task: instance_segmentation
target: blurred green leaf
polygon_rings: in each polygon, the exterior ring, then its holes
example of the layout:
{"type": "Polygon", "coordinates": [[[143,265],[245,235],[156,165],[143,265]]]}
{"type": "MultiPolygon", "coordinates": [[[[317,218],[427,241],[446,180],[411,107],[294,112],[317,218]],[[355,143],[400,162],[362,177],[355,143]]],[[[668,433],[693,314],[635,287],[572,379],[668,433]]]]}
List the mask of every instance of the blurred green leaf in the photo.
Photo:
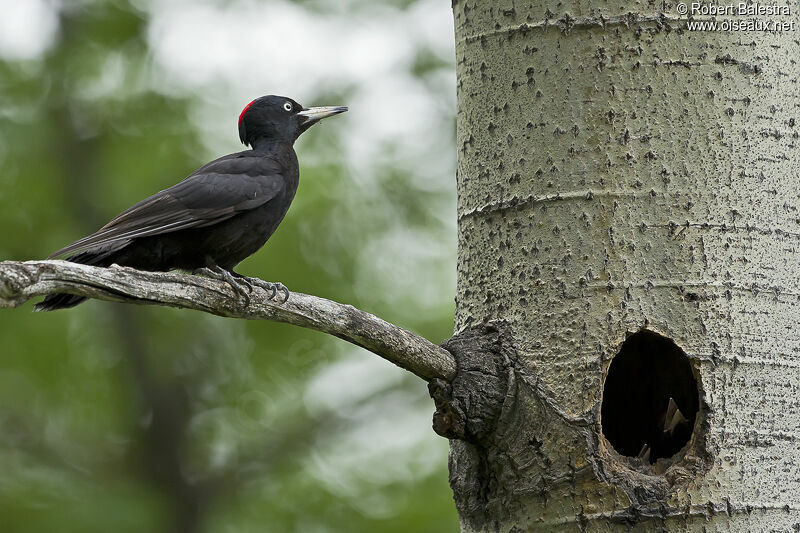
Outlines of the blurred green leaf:
{"type": "MultiPolygon", "coordinates": [[[[422,383],[372,355],[323,334],[279,324],[238,321],[179,310],[89,302],[71,311],[33,315],[30,305],[0,315],[0,513],[3,531],[247,531],[456,532],[457,521],[447,480],[447,443],[430,432],[431,405],[422,383]],[[391,441],[384,422],[407,437],[391,441]]],[[[148,32],[150,4],[96,0],[64,4],[54,45],[40,59],[0,62],[0,218],[0,259],[39,258],[94,229],[133,203],[176,182],[213,157],[195,118],[208,99],[168,85],[153,64],[148,32]]],[[[289,288],[355,304],[439,342],[452,332],[451,272],[454,268],[455,236],[450,223],[455,190],[425,185],[404,166],[389,163],[404,156],[397,146],[386,145],[367,186],[354,180],[340,129],[332,123],[305,134],[298,147],[302,166],[300,191],[286,219],[266,247],[239,266],[240,272],[286,283],[289,288]],[[440,290],[417,294],[412,286],[420,278],[440,290]],[[387,260],[404,266],[403,278],[382,266],[387,260]],[[371,258],[375,250],[404,257],[371,258]],[[408,251],[407,238],[420,240],[408,251]]],[[[315,0],[299,4],[323,16],[330,9],[382,15],[372,2],[357,1],[337,7],[315,0]]],[[[409,72],[426,79],[449,66],[421,49],[409,72]]],[[[318,88],[312,99],[324,103],[349,103],[353,87],[318,88]]],[[[236,144],[235,115],[217,126],[236,144]]],[[[443,150],[453,151],[449,133],[441,139],[443,150]]],[[[386,1],[395,10],[413,3],[386,1]]],[[[452,118],[445,113],[437,119],[450,126],[452,118]]]]}

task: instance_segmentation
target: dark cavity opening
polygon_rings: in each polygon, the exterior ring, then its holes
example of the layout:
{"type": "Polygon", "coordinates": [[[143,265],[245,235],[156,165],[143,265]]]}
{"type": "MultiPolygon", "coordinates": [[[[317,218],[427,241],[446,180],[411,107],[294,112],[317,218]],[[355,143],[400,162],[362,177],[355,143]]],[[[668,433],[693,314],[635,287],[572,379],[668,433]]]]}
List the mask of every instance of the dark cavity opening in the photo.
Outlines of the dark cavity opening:
{"type": "Polygon", "coordinates": [[[604,387],[601,415],[602,432],[617,452],[624,456],[639,457],[643,462],[655,463],[657,459],[671,457],[681,450],[691,437],[699,405],[699,397],[697,383],[687,356],[672,340],[650,331],[642,330],[630,336],[623,344],[619,353],[611,362],[604,387]]]}

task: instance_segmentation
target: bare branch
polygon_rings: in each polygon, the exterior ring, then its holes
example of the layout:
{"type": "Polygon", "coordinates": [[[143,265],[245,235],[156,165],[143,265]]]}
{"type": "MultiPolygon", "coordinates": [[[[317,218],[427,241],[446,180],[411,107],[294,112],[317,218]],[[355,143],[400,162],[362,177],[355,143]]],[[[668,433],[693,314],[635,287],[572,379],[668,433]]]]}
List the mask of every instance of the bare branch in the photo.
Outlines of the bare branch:
{"type": "Polygon", "coordinates": [[[286,303],[268,300],[268,292],[254,286],[249,302],[245,302],[225,282],[198,276],[179,273],[146,272],[115,265],[103,268],[56,260],[48,261],[0,262],[0,307],[10,308],[20,306],[32,297],[56,293],[68,293],[97,299],[129,303],[161,305],[202,311],[225,317],[270,320],[288,323],[325,332],[365,348],[426,380],[438,377],[450,380],[455,374],[455,359],[446,350],[415,334],[351,306],[294,291],[286,303]]]}

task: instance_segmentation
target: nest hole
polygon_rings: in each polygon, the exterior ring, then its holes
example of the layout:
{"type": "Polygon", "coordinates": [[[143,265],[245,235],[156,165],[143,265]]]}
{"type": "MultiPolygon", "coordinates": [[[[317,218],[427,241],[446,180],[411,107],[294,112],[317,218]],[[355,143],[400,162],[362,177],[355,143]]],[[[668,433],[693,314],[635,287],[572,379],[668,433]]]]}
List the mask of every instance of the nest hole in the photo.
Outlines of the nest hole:
{"type": "Polygon", "coordinates": [[[601,410],[601,424],[603,435],[619,454],[630,457],[636,457],[653,465],[659,458],[669,458],[681,451],[691,438],[699,406],[698,384],[687,356],[671,339],[647,330],[642,330],[627,338],[616,357],[611,362],[604,386],[601,410]]]}

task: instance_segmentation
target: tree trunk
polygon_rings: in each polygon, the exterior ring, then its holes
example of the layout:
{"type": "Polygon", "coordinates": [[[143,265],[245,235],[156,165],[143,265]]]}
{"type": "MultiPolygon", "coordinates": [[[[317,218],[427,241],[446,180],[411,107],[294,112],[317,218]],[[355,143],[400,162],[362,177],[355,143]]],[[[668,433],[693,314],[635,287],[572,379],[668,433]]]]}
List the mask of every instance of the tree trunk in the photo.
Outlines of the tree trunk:
{"type": "Polygon", "coordinates": [[[672,5],[666,15],[646,1],[629,4],[455,0],[458,89],[458,191],[459,243],[456,336],[446,344],[458,360],[459,376],[438,391],[436,429],[451,440],[451,479],[463,531],[743,531],[800,529],[800,338],[794,331],[800,299],[800,211],[798,137],[800,50],[796,1],[789,13],[754,18],[793,24],[780,31],[688,31],[672,5]]]}

